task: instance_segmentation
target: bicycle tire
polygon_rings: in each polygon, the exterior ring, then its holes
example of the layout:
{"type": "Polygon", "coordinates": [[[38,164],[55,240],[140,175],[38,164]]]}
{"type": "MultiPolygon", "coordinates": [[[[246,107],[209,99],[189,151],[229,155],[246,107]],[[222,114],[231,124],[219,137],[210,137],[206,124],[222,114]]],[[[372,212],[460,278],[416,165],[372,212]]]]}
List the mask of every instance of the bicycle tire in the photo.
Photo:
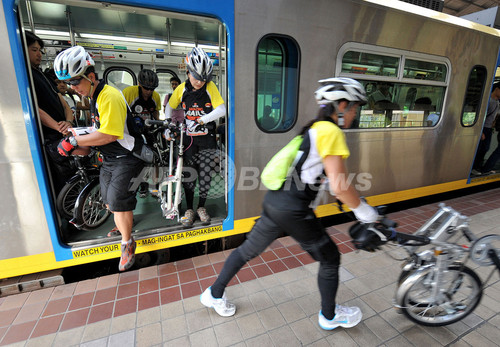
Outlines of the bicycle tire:
{"type": "Polygon", "coordinates": [[[82,189],[85,187],[86,183],[81,179],[79,179],[72,182],[66,183],[61,190],[58,195],[56,201],[56,208],[60,216],[63,218],[69,219],[73,217],[73,214],[75,203],[82,189]]]}
{"type": "Polygon", "coordinates": [[[106,207],[102,199],[100,188],[99,179],[96,178],[88,184],[85,187],[81,192],[76,202],[73,216],[79,229],[86,230],[92,230],[98,227],[104,223],[111,213],[106,207]]]}
{"type": "Polygon", "coordinates": [[[73,218],[74,213],[74,209],[78,196],[88,183],[99,176],[98,171],[96,175],[95,173],[90,174],[90,178],[88,181],[83,177],[79,175],[75,176],[66,183],[61,190],[58,195],[56,201],[56,208],[61,217],[68,219],[73,218]]]}
{"type": "MultiPolygon", "coordinates": [[[[447,292],[442,294],[439,299],[447,298],[442,302],[434,302],[431,294],[433,290],[432,282],[434,281],[432,270],[421,273],[417,279],[413,279],[414,283],[410,286],[403,297],[401,308],[402,312],[412,321],[421,325],[430,326],[442,326],[454,323],[464,318],[472,312],[478,305],[482,297],[482,282],[476,273],[468,267],[459,265],[451,265],[442,275],[449,276],[449,279],[443,279],[443,283],[449,284],[447,292]]],[[[410,275],[406,279],[411,280],[410,275]]]]}

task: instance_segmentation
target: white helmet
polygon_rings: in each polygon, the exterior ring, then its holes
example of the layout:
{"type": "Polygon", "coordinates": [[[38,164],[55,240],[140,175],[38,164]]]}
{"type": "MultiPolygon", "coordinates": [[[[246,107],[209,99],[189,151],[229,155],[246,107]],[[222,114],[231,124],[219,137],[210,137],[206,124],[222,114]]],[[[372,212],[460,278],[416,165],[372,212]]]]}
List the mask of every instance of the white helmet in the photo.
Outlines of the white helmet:
{"type": "Polygon", "coordinates": [[[349,78],[329,78],[327,79],[323,79],[318,81],[322,86],[315,91],[315,97],[318,104],[323,105],[344,99],[350,102],[356,102],[364,106],[367,102],[366,93],[364,87],[356,80],[349,78]]]}
{"type": "Polygon", "coordinates": [[[198,47],[194,47],[191,51],[186,57],[186,66],[188,70],[193,76],[196,79],[200,81],[208,82],[210,81],[213,69],[213,65],[212,62],[204,50],[198,47]]]}
{"type": "Polygon", "coordinates": [[[54,62],[54,70],[56,75],[59,80],[64,80],[83,75],[89,66],[94,66],[95,64],[91,56],[85,50],[82,46],[74,46],[67,49],[58,54],[54,62]]]}

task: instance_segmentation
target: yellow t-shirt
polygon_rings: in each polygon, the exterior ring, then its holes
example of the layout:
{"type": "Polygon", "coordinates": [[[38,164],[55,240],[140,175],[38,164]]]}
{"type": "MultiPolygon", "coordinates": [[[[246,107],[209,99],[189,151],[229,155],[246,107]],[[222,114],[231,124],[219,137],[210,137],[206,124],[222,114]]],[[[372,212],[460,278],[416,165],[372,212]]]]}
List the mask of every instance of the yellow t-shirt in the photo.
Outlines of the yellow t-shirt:
{"type": "MultiPolygon", "coordinates": [[[[198,119],[208,114],[224,102],[215,84],[211,80],[206,86],[206,93],[190,92],[186,92],[186,81],[177,87],[169,100],[169,104],[172,109],[176,109],[179,104],[182,103],[182,109],[184,110],[186,126],[186,134],[192,136],[202,136],[207,135],[209,131],[207,127],[203,128],[200,128],[197,122],[198,119]]],[[[213,124],[213,129],[215,129],[215,124],[213,124]]]]}
{"type": "Polygon", "coordinates": [[[152,114],[156,111],[161,111],[161,101],[159,93],[155,91],[153,91],[151,99],[145,100],[139,96],[139,86],[135,86],[126,87],[123,91],[123,94],[127,102],[131,109],[133,116],[139,116],[144,120],[148,119],[152,119],[152,114]]]}
{"type": "Polygon", "coordinates": [[[135,142],[134,137],[130,135],[126,126],[127,112],[127,104],[121,92],[117,89],[100,82],[96,88],[97,96],[95,102],[95,112],[91,104],[91,112],[93,127],[102,133],[110,135],[117,136],[117,140],[105,145],[97,146],[104,155],[123,155],[129,153],[134,147],[135,142]]]}
{"type": "MultiPolygon", "coordinates": [[[[210,81],[206,86],[206,90],[211,101],[212,106],[214,109],[225,102],[223,100],[214,82],[210,81]]],[[[183,94],[185,90],[185,82],[177,87],[170,98],[168,102],[171,107],[175,110],[181,102],[183,94]]]]}
{"type": "Polygon", "coordinates": [[[313,184],[317,182],[318,177],[322,175],[324,170],[323,161],[324,158],[330,155],[340,156],[345,160],[350,154],[350,153],[345,140],[345,136],[341,129],[334,123],[329,121],[320,121],[314,123],[308,131],[310,142],[310,146],[309,151],[305,160],[301,167],[301,172],[300,177],[302,182],[309,184],[313,184]]]}
{"type": "Polygon", "coordinates": [[[120,91],[108,85],[105,85],[99,94],[96,101],[96,106],[99,116],[99,121],[100,125],[98,131],[105,134],[116,136],[120,139],[123,139],[124,134],[124,130],[127,114],[127,106],[123,97],[120,91]]]}
{"type": "Polygon", "coordinates": [[[331,122],[327,121],[321,121],[313,124],[311,128],[315,133],[316,146],[319,154],[321,158],[331,155],[340,155],[343,159],[347,159],[349,157],[350,153],[345,140],[345,135],[341,129],[335,124],[331,122]]]}

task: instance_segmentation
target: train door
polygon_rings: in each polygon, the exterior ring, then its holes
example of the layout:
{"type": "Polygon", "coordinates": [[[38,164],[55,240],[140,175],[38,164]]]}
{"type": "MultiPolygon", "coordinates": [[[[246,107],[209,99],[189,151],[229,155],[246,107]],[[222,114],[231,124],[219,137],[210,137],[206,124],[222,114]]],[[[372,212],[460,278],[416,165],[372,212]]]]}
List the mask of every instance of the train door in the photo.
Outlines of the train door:
{"type": "MultiPolygon", "coordinates": [[[[98,77],[103,79],[110,85],[120,90],[132,85],[137,85],[137,75],[141,69],[146,68],[157,72],[159,79],[159,85],[156,91],[160,94],[161,104],[160,118],[163,118],[163,101],[166,95],[172,92],[170,81],[172,77],[182,76],[181,82],[185,76],[184,56],[196,45],[203,48],[212,59],[214,66],[214,79],[225,102],[228,94],[224,88],[226,78],[226,42],[224,26],[216,19],[173,12],[164,12],[132,7],[97,3],[86,1],[72,1],[70,5],[47,1],[27,1],[20,4],[23,29],[34,32],[45,42],[46,49],[40,69],[44,70],[52,67],[54,59],[59,52],[73,45],[81,45],[94,57],[95,67],[98,77]]],[[[167,220],[163,215],[158,196],[152,192],[145,197],[138,197],[138,203],[134,215],[134,230],[136,239],[154,239],[163,235],[174,234],[184,230],[177,218],[167,220]]],[[[206,207],[212,218],[211,226],[221,226],[228,213],[227,185],[222,164],[226,155],[226,148],[219,147],[217,152],[210,161],[213,172],[206,207]]],[[[88,247],[96,244],[110,241],[106,234],[114,227],[113,219],[109,218],[100,226],[93,228],[86,227],[79,229],[72,226],[64,216],[58,214],[60,242],[69,246],[88,247]]],[[[197,220],[192,229],[205,228],[197,220]]],[[[180,215],[185,211],[185,202],[181,201],[180,215]]],[[[195,207],[198,197],[198,188],[195,192],[195,207]]],[[[158,186],[158,182],[152,182],[147,183],[158,186]]],[[[224,120],[218,120],[217,125],[222,124],[224,120]]],[[[166,177],[157,176],[158,181],[166,177]]],[[[187,239],[184,243],[192,242],[187,239]]]]}
{"type": "Polygon", "coordinates": [[[500,132],[494,130],[499,127],[496,123],[500,121],[497,116],[500,112],[500,101],[494,99],[499,97],[500,92],[495,92],[497,84],[500,82],[500,53],[497,60],[493,85],[491,88],[484,88],[490,93],[484,121],[482,125],[482,132],[478,144],[471,170],[470,176],[470,180],[487,180],[497,178],[500,171],[500,132]]]}

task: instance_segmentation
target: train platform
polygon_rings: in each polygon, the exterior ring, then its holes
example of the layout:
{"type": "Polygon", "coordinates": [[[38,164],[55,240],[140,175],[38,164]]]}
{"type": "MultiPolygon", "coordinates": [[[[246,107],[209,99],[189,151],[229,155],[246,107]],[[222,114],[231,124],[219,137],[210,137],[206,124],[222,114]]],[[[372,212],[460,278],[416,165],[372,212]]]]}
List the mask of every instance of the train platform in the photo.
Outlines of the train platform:
{"type": "MultiPolygon", "coordinates": [[[[226,251],[78,282],[0,298],[0,345],[23,346],[199,346],[408,346],[498,346],[500,342],[500,286],[499,273],[495,272],[486,287],[480,304],[474,312],[461,321],[444,327],[427,327],[415,324],[393,308],[392,303],[398,277],[401,271],[401,262],[393,259],[395,247],[387,247],[375,253],[354,251],[347,233],[350,223],[331,226],[328,230],[342,253],[341,279],[337,299],[339,303],[360,306],[364,317],[357,326],[349,329],[338,328],[332,331],[324,331],[318,326],[317,319],[320,301],[316,280],[318,265],[289,236],[278,239],[261,255],[245,266],[227,289],[227,297],[237,305],[237,313],[232,317],[224,318],[200,304],[199,295],[214,281],[230,251],[226,251]]],[[[442,201],[470,218],[471,230],[477,235],[498,234],[500,222],[500,188],[442,201]]],[[[400,224],[399,231],[415,232],[438,208],[438,202],[392,213],[387,216],[400,224]]],[[[492,271],[492,267],[476,268],[483,282],[492,271]]]]}

